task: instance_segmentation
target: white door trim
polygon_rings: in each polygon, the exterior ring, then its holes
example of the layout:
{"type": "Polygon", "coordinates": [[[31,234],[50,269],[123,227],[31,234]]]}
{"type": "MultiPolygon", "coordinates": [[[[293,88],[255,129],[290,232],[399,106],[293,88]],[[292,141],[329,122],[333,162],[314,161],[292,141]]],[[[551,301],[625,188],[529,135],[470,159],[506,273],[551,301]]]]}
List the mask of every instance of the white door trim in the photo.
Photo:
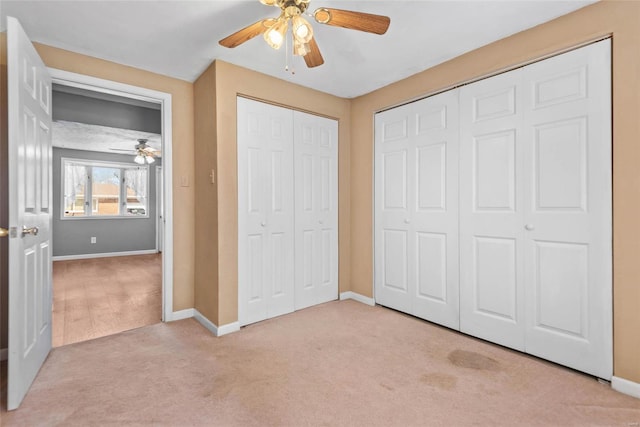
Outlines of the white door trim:
{"type": "Polygon", "coordinates": [[[164,201],[163,197],[162,178],[163,169],[162,166],[157,166],[155,169],[156,200],[156,252],[162,252],[163,248],[162,244],[164,241],[164,227],[163,223],[164,219],[163,208],[164,201]]]}
{"type": "Polygon", "coordinates": [[[173,239],[172,154],[172,98],[171,94],[154,90],[57,69],[49,68],[49,72],[54,83],[109,94],[161,104],[162,119],[161,130],[163,142],[162,146],[163,180],[163,187],[165,192],[164,203],[164,216],[165,222],[163,251],[162,294],[162,321],[167,322],[173,320],[173,239]]]}

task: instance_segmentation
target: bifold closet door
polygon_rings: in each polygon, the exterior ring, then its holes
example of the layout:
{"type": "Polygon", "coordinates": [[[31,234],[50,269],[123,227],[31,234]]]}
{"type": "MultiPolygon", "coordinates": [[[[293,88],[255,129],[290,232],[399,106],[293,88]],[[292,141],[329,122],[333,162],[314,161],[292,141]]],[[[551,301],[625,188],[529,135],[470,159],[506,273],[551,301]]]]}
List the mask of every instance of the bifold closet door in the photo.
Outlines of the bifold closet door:
{"type": "Polygon", "coordinates": [[[297,111],[294,111],[295,217],[295,310],[338,299],[338,198],[337,165],[338,121],[297,111]]]}
{"type": "Polygon", "coordinates": [[[458,91],[454,90],[386,111],[375,115],[375,293],[377,303],[456,329],[459,325],[458,264],[458,91]]]}
{"type": "Polygon", "coordinates": [[[238,97],[237,101],[238,181],[238,249],[239,323],[244,325],[294,311],[294,223],[293,112],[287,109],[238,97]]]}
{"type": "Polygon", "coordinates": [[[524,167],[526,197],[524,215],[525,248],[526,352],[607,379],[612,377],[612,260],[611,89],[611,59],[610,40],[606,40],[524,67],[524,137],[527,142],[524,167]]]}
{"type": "Polygon", "coordinates": [[[522,160],[524,140],[522,133],[522,70],[518,69],[465,86],[460,91],[460,271],[460,324],[462,332],[523,351],[525,347],[524,320],[524,270],[522,254],[523,250],[523,173],[522,160]]]}
{"type": "Polygon", "coordinates": [[[527,352],[606,379],[612,376],[612,272],[610,43],[606,40],[461,88],[461,154],[460,159],[461,331],[527,352]]]}

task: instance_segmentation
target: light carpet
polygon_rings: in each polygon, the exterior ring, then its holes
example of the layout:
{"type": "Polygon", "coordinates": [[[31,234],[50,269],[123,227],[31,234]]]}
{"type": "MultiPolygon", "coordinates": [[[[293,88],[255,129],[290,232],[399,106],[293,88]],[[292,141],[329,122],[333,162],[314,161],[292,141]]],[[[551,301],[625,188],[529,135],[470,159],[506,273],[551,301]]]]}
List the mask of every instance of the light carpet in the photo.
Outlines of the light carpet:
{"type": "Polygon", "coordinates": [[[371,307],[352,301],[335,301],[246,327],[239,332],[216,338],[192,319],[150,326],[91,341],[54,348],[19,410],[1,414],[3,426],[103,425],[286,426],[499,426],[637,426],[640,421],[640,400],[618,393],[592,377],[380,307],[371,307]]]}

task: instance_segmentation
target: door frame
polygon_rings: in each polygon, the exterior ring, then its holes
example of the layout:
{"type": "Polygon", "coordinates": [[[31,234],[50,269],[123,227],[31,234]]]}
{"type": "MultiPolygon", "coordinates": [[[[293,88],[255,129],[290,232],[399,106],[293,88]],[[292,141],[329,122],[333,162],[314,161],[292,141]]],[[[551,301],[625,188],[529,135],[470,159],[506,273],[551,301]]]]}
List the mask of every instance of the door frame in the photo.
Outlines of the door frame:
{"type": "Polygon", "coordinates": [[[172,98],[171,94],[154,90],[58,69],[48,67],[52,79],[52,83],[67,86],[154,103],[161,105],[162,163],[164,218],[162,265],[162,321],[167,322],[173,320],[173,239],[172,152],[172,98]]]}
{"type": "Polygon", "coordinates": [[[156,188],[156,249],[159,253],[164,251],[163,245],[164,241],[164,228],[161,224],[161,221],[164,221],[164,213],[163,211],[164,199],[163,195],[164,191],[162,184],[163,170],[162,166],[156,166],[155,170],[156,188]]]}

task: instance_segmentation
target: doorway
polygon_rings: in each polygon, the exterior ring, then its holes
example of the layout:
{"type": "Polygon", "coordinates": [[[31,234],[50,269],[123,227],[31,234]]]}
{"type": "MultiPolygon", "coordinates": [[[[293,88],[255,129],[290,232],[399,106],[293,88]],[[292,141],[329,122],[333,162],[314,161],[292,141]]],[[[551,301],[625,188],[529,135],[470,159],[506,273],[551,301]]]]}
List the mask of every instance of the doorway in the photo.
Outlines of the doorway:
{"type": "MultiPolygon", "coordinates": [[[[53,279],[54,285],[53,343],[56,347],[172,319],[172,285],[171,132],[171,96],[164,93],[49,68],[55,86],[60,93],[90,97],[93,103],[118,102],[130,113],[137,108],[149,112],[155,109],[158,130],[155,142],[153,133],[131,129],[105,140],[93,157],[75,147],[54,148],[54,179],[58,180],[61,190],[58,196],[60,209],[54,209],[53,233],[58,226],[79,225],[90,230],[81,235],[79,244],[87,248],[69,256],[68,246],[59,254],[54,253],[53,279]],[[85,172],[86,185],[79,186],[62,176],[76,165],[85,172]],[[103,178],[106,171],[115,191],[98,193],[98,181],[103,178]],[[66,195],[65,185],[86,190],[83,194],[66,195]],[[80,214],[66,204],[81,205],[80,214]],[[110,221],[112,230],[120,230],[120,238],[106,226],[110,221]],[[105,211],[108,204],[113,201],[111,211],[105,211]],[[69,292],[72,302],[62,294],[69,292]],[[141,165],[135,161],[142,155],[141,165]],[[117,145],[117,138],[125,145],[117,145]]],[[[125,124],[105,127],[107,133],[119,128],[133,127],[125,124]]],[[[101,133],[100,125],[95,125],[89,132],[101,133]]],[[[56,108],[55,102],[53,108],[55,126],[56,108]]],[[[57,131],[54,125],[53,134],[55,140],[57,131]]],[[[110,185],[102,185],[102,191],[110,185]]]]}

